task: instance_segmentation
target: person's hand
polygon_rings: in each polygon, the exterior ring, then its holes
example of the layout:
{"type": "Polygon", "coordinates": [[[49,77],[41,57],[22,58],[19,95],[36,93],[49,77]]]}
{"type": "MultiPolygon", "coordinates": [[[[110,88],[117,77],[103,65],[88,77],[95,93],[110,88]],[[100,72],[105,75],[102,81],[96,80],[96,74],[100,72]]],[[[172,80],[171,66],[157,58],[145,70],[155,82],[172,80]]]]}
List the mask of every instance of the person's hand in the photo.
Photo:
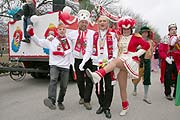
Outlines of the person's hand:
{"type": "Polygon", "coordinates": [[[80,71],[84,71],[84,67],[83,69],[84,65],[82,62],[79,66],[80,71]]]}
{"type": "Polygon", "coordinates": [[[51,41],[55,38],[54,37],[53,35],[49,35],[47,38],[47,40],[51,41]]]}
{"type": "Polygon", "coordinates": [[[172,63],[174,61],[173,57],[171,57],[172,63]]]}
{"type": "Polygon", "coordinates": [[[112,62],[111,61],[115,59],[115,58],[112,57],[112,58],[108,60],[108,63],[112,62]]]}
{"type": "Polygon", "coordinates": [[[172,59],[168,57],[165,58],[167,59],[165,59],[168,64],[172,64],[172,59]]]}
{"type": "Polygon", "coordinates": [[[32,25],[28,25],[27,30],[27,32],[31,37],[34,36],[34,30],[32,25]]]}

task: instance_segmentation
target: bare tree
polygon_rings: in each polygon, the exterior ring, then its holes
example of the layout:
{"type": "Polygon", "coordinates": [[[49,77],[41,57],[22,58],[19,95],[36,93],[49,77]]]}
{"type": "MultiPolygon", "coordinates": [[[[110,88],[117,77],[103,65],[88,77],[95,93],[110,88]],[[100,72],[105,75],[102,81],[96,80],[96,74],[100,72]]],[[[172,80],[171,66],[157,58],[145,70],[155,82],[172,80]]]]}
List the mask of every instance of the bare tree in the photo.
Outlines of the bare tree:
{"type": "MultiPolygon", "coordinates": [[[[0,3],[0,34],[5,34],[9,33],[7,32],[8,28],[7,30],[7,25],[8,21],[12,20],[13,16],[8,15],[7,12],[9,10],[14,9],[12,8],[17,7],[22,8],[23,3],[22,0],[1,0],[0,3]]],[[[37,0],[37,11],[38,15],[42,15],[48,13],[46,12],[52,11],[52,0],[37,0]]]]}
{"type": "MultiPolygon", "coordinates": [[[[137,23],[136,28],[136,32],[138,32],[142,26],[146,25],[150,26],[147,21],[142,19],[142,17],[138,14],[135,13],[129,9],[128,8],[124,9],[120,4],[119,0],[66,0],[65,3],[68,6],[72,8],[74,16],[75,15],[76,15],[80,8],[81,9],[87,9],[91,12],[93,10],[95,10],[97,13],[97,6],[101,6],[109,12],[114,15],[119,16],[117,15],[124,16],[130,16],[136,19],[137,23]]],[[[23,0],[1,0],[0,3],[0,34],[4,34],[5,33],[7,34],[7,25],[3,22],[5,21],[9,21],[13,18],[7,14],[7,11],[11,9],[15,6],[19,6],[21,8],[23,4],[22,1],[23,0]],[[4,32],[2,32],[3,30],[4,32]]],[[[46,14],[51,11],[52,11],[52,0],[37,0],[37,6],[36,4],[38,16],[39,15],[41,15],[46,14]]],[[[156,30],[152,28],[155,33],[155,35],[156,39],[160,39],[160,36],[156,30]]]]}

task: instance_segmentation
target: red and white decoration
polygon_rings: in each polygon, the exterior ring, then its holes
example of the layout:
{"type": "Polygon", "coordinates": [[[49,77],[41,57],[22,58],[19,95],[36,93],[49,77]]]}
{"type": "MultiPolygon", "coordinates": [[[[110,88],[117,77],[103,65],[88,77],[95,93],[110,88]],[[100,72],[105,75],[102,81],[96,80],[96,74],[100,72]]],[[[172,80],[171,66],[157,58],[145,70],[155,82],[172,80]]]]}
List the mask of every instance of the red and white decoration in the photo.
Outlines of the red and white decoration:
{"type": "Polygon", "coordinates": [[[126,29],[130,28],[134,28],[136,23],[135,19],[132,18],[128,16],[121,18],[118,23],[118,26],[121,28],[125,28],[126,29]]]}

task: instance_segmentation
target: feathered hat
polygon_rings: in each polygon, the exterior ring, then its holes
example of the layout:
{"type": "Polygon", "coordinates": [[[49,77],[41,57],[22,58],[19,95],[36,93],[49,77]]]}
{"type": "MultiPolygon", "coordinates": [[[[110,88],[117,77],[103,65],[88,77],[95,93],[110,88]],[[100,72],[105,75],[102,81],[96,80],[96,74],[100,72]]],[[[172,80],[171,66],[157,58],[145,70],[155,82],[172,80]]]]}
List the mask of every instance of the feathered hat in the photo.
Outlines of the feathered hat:
{"type": "Polygon", "coordinates": [[[177,30],[177,25],[175,23],[173,24],[168,25],[168,30],[170,31],[171,28],[176,28],[177,30]]]}
{"type": "Polygon", "coordinates": [[[119,23],[118,21],[118,26],[121,28],[125,28],[126,29],[131,28],[131,29],[135,27],[136,22],[135,19],[132,18],[128,16],[120,18],[119,23]]]}

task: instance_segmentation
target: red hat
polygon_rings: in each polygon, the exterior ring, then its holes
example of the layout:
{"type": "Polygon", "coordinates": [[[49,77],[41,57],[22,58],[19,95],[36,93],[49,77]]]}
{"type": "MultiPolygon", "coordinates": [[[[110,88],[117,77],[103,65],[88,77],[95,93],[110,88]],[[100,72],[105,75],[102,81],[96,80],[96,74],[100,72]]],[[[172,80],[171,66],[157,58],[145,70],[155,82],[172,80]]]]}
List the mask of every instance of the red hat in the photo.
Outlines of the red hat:
{"type": "Polygon", "coordinates": [[[52,23],[51,22],[46,30],[45,34],[44,35],[46,39],[49,35],[49,34],[51,30],[54,34],[54,38],[55,37],[58,35],[56,26],[52,23]]]}
{"type": "Polygon", "coordinates": [[[128,16],[127,17],[123,17],[119,20],[118,25],[120,28],[127,28],[125,29],[130,28],[134,28],[136,23],[135,19],[132,18],[128,16]]]}

